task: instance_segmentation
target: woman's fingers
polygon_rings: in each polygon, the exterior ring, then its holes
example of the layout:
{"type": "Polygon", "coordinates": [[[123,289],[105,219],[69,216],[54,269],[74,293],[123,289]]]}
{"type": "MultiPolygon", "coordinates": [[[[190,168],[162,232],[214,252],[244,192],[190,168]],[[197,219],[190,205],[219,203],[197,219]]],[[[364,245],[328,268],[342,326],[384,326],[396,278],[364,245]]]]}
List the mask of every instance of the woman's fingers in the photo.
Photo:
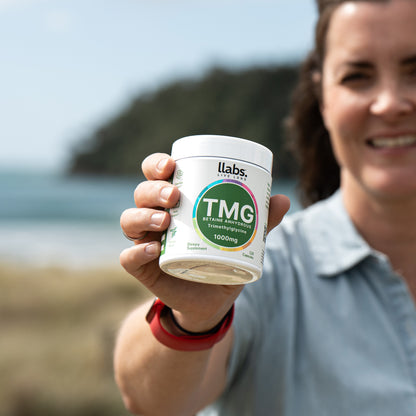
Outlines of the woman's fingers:
{"type": "Polygon", "coordinates": [[[290,208],[290,200],[287,196],[283,195],[275,195],[270,198],[269,214],[268,223],[268,233],[279,224],[282,220],[284,216],[290,208]]]}
{"type": "Polygon", "coordinates": [[[125,270],[143,283],[147,287],[152,287],[160,275],[160,271],[157,259],[160,253],[160,243],[156,241],[150,241],[150,242],[138,244],[123,250],[120,255],[120,263],[125,270]],[[154,278],[154,282],[150,281],[154,278]]]}
{"type": "Polygon", "coordinates": [[[135,208],[125,209],[120,218],[120,225],[125,235],[129,238],[135,240],[135,239],[140,240],[146,236],[148,232],[162,232],[168,227],[170,220],[169,214],[164,211],[147,208],[143,208],[139,209],[135,208]]]}
{"type": "Polygon", "coordinates": [[[168,227],[170,220],[169,214],[162,210],[164,208],[171,208],[178,202],[180,195],[179,189],[167,182],[159,181],[146,181],[139,184],[134,193],[134,197],[137,208],[131,208],[124,211],[120,218],[120,224],[124,233],[129,239],[140,240],[144,238],[148,232],[162,232],[168,227]],[[161,208],[156,210],[155,207],[161,208]]]}
{"type": "Polygon", "coordinates": [[[138,208],[145,207],[152,207],[171,208],[176,204],[179,198],[180,194],[179,190],[171,184],[165,181],[146,181],[139,184],[136,188],[134,195],[135,204],[138,208]]]}
{"type": "Polygon", "coordinates": [[[145,158],[142,164],[142,169],[143,173],[148,180],[166,180],[170,178],[174,171],[175,166],[175,162],[168,154],[158,153],[154,153],[145,158]]]}
{"type": "Polygon", "coordinates": [[[169,226],[170,216],[164,209],[172,207],[178,202],[180,194],[179,190],[167,181],[172,176],[175,166],[175,161],[166,154],[157,153],[149,156],[142,162],[142,170],[148,180],[139,184],[134,193],[134,197],[137,208],[131,208],[124,211],[120,218],[120,224],[125,236],[135,241],[135,245],[124,250],[120,255],[120,263],[128,272],[150,287],[154,284],[151,280],[159,277],[161,272],[159,268],[157,259],[160,253],[160,234],[169,226]]]}

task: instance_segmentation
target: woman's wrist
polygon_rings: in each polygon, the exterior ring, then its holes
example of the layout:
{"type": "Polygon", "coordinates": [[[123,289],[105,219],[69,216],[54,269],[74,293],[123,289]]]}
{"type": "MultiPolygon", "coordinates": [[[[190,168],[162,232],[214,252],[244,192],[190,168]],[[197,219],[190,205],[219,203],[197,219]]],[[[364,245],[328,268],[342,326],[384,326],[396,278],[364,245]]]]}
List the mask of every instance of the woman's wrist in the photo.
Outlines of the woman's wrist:
{"type": "Polygon", "coordinates": [[[200,332],[190,331],[182,327],[176,322],[171,309],[157,298],[148,312],[146,319],[150,326],[152,334],[162,344],[174,350],[187,351],[199,351],[209,349],[223,338],[231,326],[233,320],[234,310],[234,304],[231,308],[220,322],[207,331],[200,332]]]}

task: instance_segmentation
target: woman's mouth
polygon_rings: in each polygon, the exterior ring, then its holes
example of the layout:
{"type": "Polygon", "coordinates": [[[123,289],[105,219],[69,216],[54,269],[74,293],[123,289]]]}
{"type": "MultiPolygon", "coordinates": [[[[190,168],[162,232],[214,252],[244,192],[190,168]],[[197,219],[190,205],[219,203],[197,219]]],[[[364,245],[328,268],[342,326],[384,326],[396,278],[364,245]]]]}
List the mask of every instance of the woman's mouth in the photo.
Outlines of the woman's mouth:
{"type": "Polygon", "coordinates": [[[370,139],[367,141],[370,146],[378,149],[382,149],[384,148],[389,149],[409,147],[415,145],[416,145],[416,135],[402,135],[404,136],[390,137],[379,137],[370,139]]]}

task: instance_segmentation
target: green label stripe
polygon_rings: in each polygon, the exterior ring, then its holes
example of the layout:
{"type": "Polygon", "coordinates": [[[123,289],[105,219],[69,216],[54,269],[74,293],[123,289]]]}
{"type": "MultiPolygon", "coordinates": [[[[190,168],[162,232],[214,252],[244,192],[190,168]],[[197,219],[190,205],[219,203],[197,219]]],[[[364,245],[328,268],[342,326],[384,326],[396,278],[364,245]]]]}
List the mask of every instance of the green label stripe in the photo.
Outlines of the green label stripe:
{"type": "Polygon", "coordinates": [[[194,205],[193,212],[193,223],[196,231],[200,238],[213,247],[221,250],[232,251],[242,250],[252,242],[256,234],[258,226],[258,208],[256,200],[251,190],[244,184],[235,180],[226,179],[213,182],[201,191],[194,205]]]}

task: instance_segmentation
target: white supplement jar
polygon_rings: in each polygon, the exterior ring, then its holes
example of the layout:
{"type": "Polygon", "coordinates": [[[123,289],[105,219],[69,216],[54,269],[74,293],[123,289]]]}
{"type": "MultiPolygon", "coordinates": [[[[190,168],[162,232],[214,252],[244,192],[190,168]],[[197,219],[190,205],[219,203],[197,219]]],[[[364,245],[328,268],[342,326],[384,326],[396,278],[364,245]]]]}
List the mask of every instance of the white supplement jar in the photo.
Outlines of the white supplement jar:
{"type": "Polygon", "coordinates": [[[163,271],[176,277],[203,283],[232,285],[249,283],[260,278],[262,272],[271,186],[271,174],[273,155],[269,149],[257,143],[234,137],[214,135],[198,135],[181,138],[173,143],[171,156],[177,162],[172,182],[181,192],[180,200],[174,208],[170,209],[171,223],[162,238],[162,246],[159,264],[163,271]]]}

